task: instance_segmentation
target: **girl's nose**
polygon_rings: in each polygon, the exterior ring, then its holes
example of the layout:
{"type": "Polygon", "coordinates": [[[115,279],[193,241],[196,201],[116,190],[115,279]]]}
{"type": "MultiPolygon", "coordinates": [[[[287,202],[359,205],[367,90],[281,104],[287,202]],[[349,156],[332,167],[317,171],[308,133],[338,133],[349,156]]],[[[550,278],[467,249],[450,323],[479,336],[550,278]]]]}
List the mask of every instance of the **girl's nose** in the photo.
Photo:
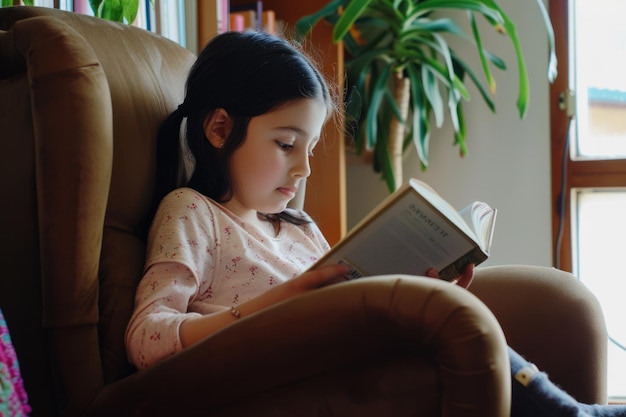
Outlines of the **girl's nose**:
{"type": "Polygon", "coordinates": [[[308,152],[303,152],[298,159],[294,166],[292,170],[293,174],[298,177],[306,178],[311,175],[311,170],[310,165],[309,156],[308,152]]]}

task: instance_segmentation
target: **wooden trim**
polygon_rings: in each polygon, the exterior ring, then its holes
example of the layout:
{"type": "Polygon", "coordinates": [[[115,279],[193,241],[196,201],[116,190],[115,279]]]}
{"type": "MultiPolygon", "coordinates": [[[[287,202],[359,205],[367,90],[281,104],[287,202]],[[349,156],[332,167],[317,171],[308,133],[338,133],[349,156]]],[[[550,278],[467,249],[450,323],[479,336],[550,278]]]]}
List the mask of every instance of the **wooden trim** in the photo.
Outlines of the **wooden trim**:
{"type": "MultiPolygon", "coordinates": [[[[573,271],[572,254],[571,217],[571,206],[570,201],[572,188],[601,187],[626,187],[626,159],[594,160],[572,160],[569,154],[567,137],[570,129],[570,122],[567,112],[559,106],[561,95],[569,90],[570,85],[569,70],[570,53],[568,44],[569,40],[569,2],[565,0],[554,0],[550,2],[549,10],[555,33],[556,49],[558,60],[558,78],[551,87],[550,95],[551,127],[552,224],[553,238],[553,248],[559,247],[554,251],[553,258],[554,266],[567,271],[573,271]],[[561,209],[561,201],[565,202],[561,209]],[[560,197],[563,189],[563,198],[560,197]]],[[[575,118],[571,127],[574,129],[575,118]]]]}
{"type": "Polygon", "coordinates": [[[564,0],[550,1],[549,11],[555,34],[555,42],[558,61],[558,77],[550,87],[551,147],[551,178],[552,200],[552,235],[553,249],[558,245],[558,249],[553,251],[553,260],[554,266],[571,272],[572,268],[571,257],[571,244],[569,190],[567,184],[568,174],[563,178],[563,168],[568,169],[567,158],[565,166],[563,166],[563,155],[566,150],[569,120],[566,112],[559,107],[560,96],[568,91],[569,87],[568,64],[569,59],[568,42],[568,1],[564,0]],[[565,207],[561,208],[560,195],[563,180],[565,180],[564,197],[565,207]],[[559,224],[563,228],[560,234],[559,224]],[[564,213],[562,219],[560,213],[564,213]]]}

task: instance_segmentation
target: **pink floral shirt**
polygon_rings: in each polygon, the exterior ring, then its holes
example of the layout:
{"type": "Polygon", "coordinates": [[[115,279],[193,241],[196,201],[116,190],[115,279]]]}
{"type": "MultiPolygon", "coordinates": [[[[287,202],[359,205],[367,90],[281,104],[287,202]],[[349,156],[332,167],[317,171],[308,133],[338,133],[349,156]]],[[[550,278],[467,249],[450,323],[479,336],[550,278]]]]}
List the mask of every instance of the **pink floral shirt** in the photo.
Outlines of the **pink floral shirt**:
{"type": "MultiPolygon", "coordinates": [[[[167,195],[160,205],[149,233],[144,276],[138,287],[135,299],[135,310],[126,331],[126,344],[130,362],[142,369],[183,349],[178,334],[179,323],[191,316],[213,313],[246,301],[265,292],[274,286],[299,275],[329,249],[329,245],[314,222],[301,226],[283,222],[280,233],[275,238],[269,238],[255,227],[247,223],[214,201],[189,188],[181,188],[167,195]]],[[[293,213],[311,220],[303,211],[293,213]]]]}

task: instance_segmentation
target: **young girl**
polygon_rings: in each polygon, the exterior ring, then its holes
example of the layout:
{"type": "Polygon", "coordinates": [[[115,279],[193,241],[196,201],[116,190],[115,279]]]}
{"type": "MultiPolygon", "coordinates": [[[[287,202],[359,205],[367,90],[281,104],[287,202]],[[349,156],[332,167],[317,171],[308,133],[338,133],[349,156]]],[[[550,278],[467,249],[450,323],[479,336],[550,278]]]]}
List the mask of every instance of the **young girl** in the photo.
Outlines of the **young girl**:
{"type": "MultiPolygon", "coordinates": [[[[286,299],[341,280],[347,268],[337,265],[304,272],[330,248],[319,229],[304,212],[288,209],[287,205],[310,174],[309,158],[320,138],[323,125],[335,110],[335,102],[325,80],[310,60],[296,47],[282,39],[266,34],[233,32],[217,36],[203,50],[188,77],[184,102],[164,123],[158,135],[158,208],[149,233],[145,274],[136,292],[135,311],[127,328],[126,343],[130,361],[140,369],[151,366],[244,317],[286,299]],[[178,141],[183,119],[186,129],[183,142],[178,141]]],[[[513,370],[533,367],[511,351],[513,370]]],[[[467,288],[473,275],[473,267],[469,267],[457,283],[467,288]]],[[[557,414],[535,413],[531,415],[576,415],[551,406],[547,410],[557,410],[557,414]]],[[[529,389],[532,396],[524,405],[545,400],[529,389]]],[[[551,392],[563,393],[547,383],[551,392]]],[[[581,410],[572,399],[576,413],[581,410]]]]}

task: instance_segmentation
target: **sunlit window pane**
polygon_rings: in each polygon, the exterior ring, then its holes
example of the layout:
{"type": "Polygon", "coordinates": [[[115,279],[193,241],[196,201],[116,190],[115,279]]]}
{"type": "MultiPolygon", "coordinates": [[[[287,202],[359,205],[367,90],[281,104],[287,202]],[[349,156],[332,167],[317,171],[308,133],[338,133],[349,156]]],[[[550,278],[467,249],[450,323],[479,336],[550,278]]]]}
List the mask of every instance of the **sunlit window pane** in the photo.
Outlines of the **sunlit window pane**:
{"type": "Polygon", "coordinates": [[[574,69],[577,129],[576,144],[572,147],[575,158],[623,158],[626,154],[626,75],[626,65],[624,59],[626,55],[626,27],[623,23],[623,17],[626,13],[626,2],[622,0],[574,0],[573,14],[575,31],[573,36],[574,54],[574,69]]]}
{"type": "Polygon", "coordinates": [[[610,338],[608,367],[609,379],[608,384],[609,396],[614,397],[626,398],[626,336],[626,326],[623,321],[626,314],[625,300],[626,288],[626,270],[624,261],[626,257],[626,189],[612,190],[595,189],[573,190],[574,211],[573,240],[577,249],[574,257],[575,272],[583,282],[598,298],[604,312],[610,338]]]}

